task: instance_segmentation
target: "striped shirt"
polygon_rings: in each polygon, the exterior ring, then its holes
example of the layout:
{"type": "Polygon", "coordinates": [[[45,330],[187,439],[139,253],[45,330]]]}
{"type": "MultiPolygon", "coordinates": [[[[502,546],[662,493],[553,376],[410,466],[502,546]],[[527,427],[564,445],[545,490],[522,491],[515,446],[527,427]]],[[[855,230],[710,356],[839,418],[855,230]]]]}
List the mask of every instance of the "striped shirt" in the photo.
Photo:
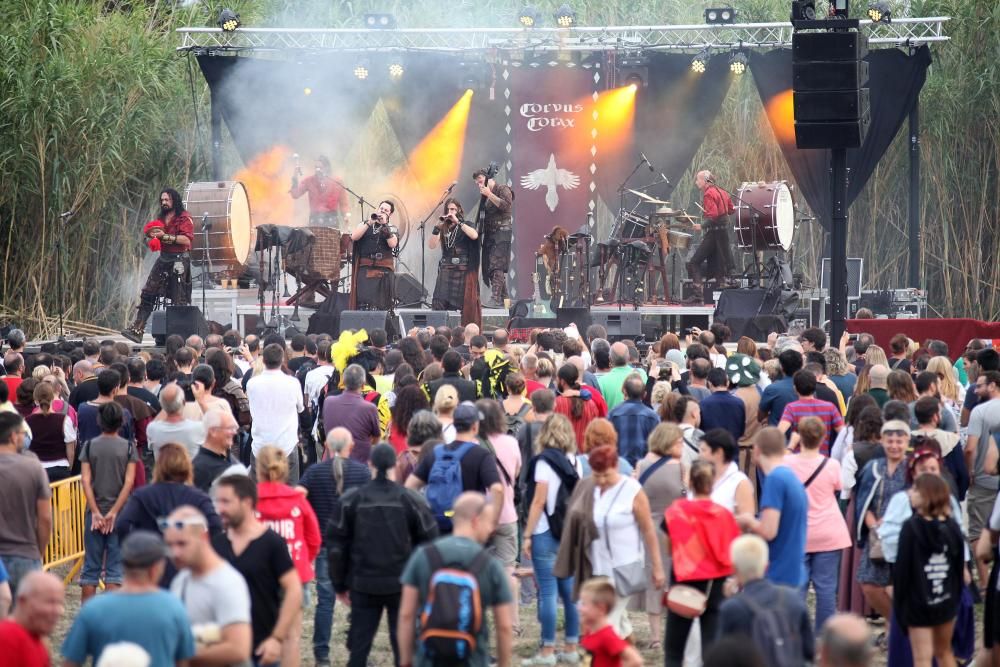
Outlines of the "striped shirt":
{"type": "Polygon", "coordinates": [[[825,456],[829,456],[831,440],[831,435],[843,428],[844,424],[838,408],[829,402],[810,397],[804,397],[790,403],[786,406],[780,420],[790,422],[792,433],[796,430],[798,422],[805,417],[815,417],[820,419],[824,424],[826,431],[819,451],[825,456]]]}

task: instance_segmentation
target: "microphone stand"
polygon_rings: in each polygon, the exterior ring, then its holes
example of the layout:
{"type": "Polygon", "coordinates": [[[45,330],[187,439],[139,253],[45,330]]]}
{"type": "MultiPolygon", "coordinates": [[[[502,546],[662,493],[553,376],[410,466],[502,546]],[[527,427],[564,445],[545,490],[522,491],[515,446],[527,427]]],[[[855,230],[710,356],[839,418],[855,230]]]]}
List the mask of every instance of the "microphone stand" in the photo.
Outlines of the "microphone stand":
{"type": "Polygon", "coordinates": [[[209,229],[211,225],[209,221],[209,212],[204,212],[202,218],[202,224],[201,231],[203,231],[205,244],[203,249],[203,253],[201,265],[201,276],[202,310],[203,316],[207,314],[206,289],[206,279],[207,281],[206,265],[209,273],[211,270],[211,261],[209,251],[209,229]]]}
{"type": "MultiPolygon", "coordinates": [[[[358,203],[360,212],[359,222],[365,221],[365,205],[370,206],[373,210],[377,208],[374,204],[366,200],[364,197],[353,190],[339,179],[334,179],[342,188],[356,199],[358,203]]],[[[354,266],[353,256],[354,256],[353,244],[352,242],[351,251],[352,260],[348,266],[349,274],[346,276],[348,293],[351,289],[354,266]]],[[[335,300],[337,291],[335,287],[334,292],[334,298],[335,300]]],[[[348,233],[349,237],[353,233],[349,229],[348,233]]]]}
{"type": "Polygon", "coordinates": [[[426,233],[425,228],[426,224],[447,199],[451,193],[454,186],[449,186],[442,196],[421,222],[417,225],[420,232],[421,250],[421,288],[420,305],[431,307],[424,298],[427,293],[426,286],[426,233]]]}

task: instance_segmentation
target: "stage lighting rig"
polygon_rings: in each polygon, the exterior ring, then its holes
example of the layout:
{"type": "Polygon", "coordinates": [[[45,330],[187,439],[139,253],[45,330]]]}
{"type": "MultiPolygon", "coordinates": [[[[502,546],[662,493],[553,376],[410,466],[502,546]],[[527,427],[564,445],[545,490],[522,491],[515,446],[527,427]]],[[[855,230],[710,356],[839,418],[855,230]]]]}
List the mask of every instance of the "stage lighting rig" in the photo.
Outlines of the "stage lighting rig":
{"type": "Polygon", "coordinates": [[[241,23],[239,14],[229,8],[225,8],[220,11],[218,18],[218,24],[221,29],[226,32],[232,32],[239,28],[241,23]]]}
{"type": "Polygon", "coordinates": [[[403,75],[405,70],[403,65],[400,60],[391,61],[388,67],[388,72],[390,76],[394,80],[399,80],[403,75]]]}
{"type": "Polygon", "coordinates": [[[355,66],[353,70],[353,74],[357,79],[362,81],[366,80],[369,76],[369,67],[367,61],[359,61],[355,66]]]}
{"type": "Polygon", "coordinates": [[[691,64],[691,70],[700,75],[706,71],[710,57],[710,51],[706,48],[693,57],[691,64]]]}
{"type": "Polygon", "coordinates": [[[815,0],[796,0],[792,2],[792,10],[791,21],[796,21],[807,20],[811,21],[816,19],[815,0]]]}
{"type": "Polygon", "coordinates": [[[888,3],[883,0],[880,0],[875,2],[870,2],[867,11],[868,17],[875,23],[891,23],[891,9],[888,3]]]}
{"type": "Polygon", "coordinates": [[[621,81],[623,86],[633,86],[636,90],[644,88],[648,85],[648,60],[637,53],[632,55],[627,55],[618,60],[617,65],[617,81],[621,81]]]}
{"type": "Polygon", "coordinates": [[[736,51],[731,55],[729,64],[731,73],[738,75],[744,74],[747,68],[748,60],[746,53],[740,51],[736,51]]]}
{"type": "Polygon", "coordinates": [[[704,19],[706,24],[735,24],[736,10],[731,7],[722,7],[720,8],[706,8],[704,11],[704,19]]]}
{"type": "Polygon", "coordinates": [[[518,20],[521,26],[525,28],[535,28],[540,22],[542,17],[540,12],[535,6],[527,5],[519,11],[518,20]]]}
{"type": "Polygon", "coordinates": [[[371,29],[395,29],[397,25],[395,16],[390,13],[366,13],[364,16],[365,27],[371,29]]]}
{"type": "Polygon", "coordinates": [[[561,28],[570,28],[576,25],[577,18],[575,10],[567,3],[563,3],[554,13],[554,18],[557,26],[561,28]]]}

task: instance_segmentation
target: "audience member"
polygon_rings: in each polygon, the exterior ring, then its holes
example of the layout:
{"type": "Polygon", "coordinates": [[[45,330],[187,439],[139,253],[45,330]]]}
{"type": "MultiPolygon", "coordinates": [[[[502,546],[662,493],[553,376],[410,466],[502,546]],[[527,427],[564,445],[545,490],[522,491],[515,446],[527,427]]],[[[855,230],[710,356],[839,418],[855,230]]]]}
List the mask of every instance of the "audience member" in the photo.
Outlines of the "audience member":
{"type": "Polygon", "coordinates": [[[324,403],[323,412],[324,429],[328,433],[338,427],[344,428],[353,435],[354,445],[350,452],[350,457],[359,463],[367,464],[372,446],[378,442],[382,433],[379,423],[377,407],[362,395],[366,380],[365,370],[359,365],[353,363],[344,370],[342,378],[345,390],[339,395],[327,397],[324,403]]]}
{"type": "Polygon", "coordinates": [[[870,629],[864,619],[853,614],[839,613],[829,619],[823,629],[819,642],[818,667],[870,667],[872,656],[872,646],[870,629]]]}
{"type": "MultiPolygon", "coordinates": [[[[778,427],[783,434],[787,434],[791,430],[795,435],[800,420],[807,417],[812,417],[820,420],[824,428],[823,440],[820,446],[820,453],[824,456],[829,456],[832,442],[839,430],[843,428],[843,420],[836,405],[816,398],[817,380],[815,375],[810,371],[804,369],[796,372],[792,379],[797,399],[787,404],[781,417],[778,427]]],[[[798,443],[794,434],[791,439],[793,447],[798,443]]]]}
{"type": "Polygon", "coordinates": [[[280,345],[272,344],[265,347],[262,354],[265,370],[247,383],[247,392],[252,420],[253,455],[257,456],[262,446],[271,445],[278,447],[289,460],[289,479],[293,484],[299,479],[298,440],[298,414],[304,410],[302,388],[293,376],[283,373],[284,351],[280,345]]]}
{"type": "Polygon", "coordinates": [[[186,418],[184,413],[186,403],[183,389],[174,381],[164,387],[160,393],[161,414],[147,426],[147,439],[155,461],[159,455],[159,449],[167,443],[176,443],[182,445],[188,452],[191,459],[195,458],[206,438],[205,428],[202,422],[186,418]]]}
{"type": "Polygon", "coordinates": [[[443,374],[441,378],[427,384],[427,391],[429,398],[433,403],[438,392],[442,386],[449,385],[455,388],[460,402],[467,401],[475,401],[478,397],[475,382],[462,376],[461,372],[463,363],[462,355],[454,348],[445,353],[442,362],[443,374]]]}
{"type": "Polygon", "coordinates": [[[730,393],[727,372],[724,368],[715,367],[709,372],[707,382],[710,394],[700,400],[701,428],[706,431],[717,428],[722,428],[728,431],[736,442],[743,437],[746,421],[745,407],[742,400],[730,393]]]}
{"type": "Polygon", "coordinates": [[[629,366],[629,352],[627,346],[621,342],[612,343],[610,354],[611,370],[599,378],[600,390],[607,405],[608,410],[612,410],[624,400],[623,385],[627,377],[634,372],[639,374],[644,386],[646,381],[646,373],[640,369],[634,369],[629,366]]]}
{"type": "Polygon", "coordinates": [[[230,455],[232,440],[238,431],[236,420],[230,412],[221,410],[211,410],[206,412],[202,420],[202,426],[205,434],[204,442],[199,448],[192,462],[195,486],[203,491],[208,492],[216,479],[237,462],[230,455]]]}
{"type": "Polygon", "coordinates": [[[752,514],[755,509],[755,486],[745,473],[741,471],[738,465],[738,448],[730,433],[723,429],[714,429],[703,434],[699,442],[701,458],[712,463],[715,472],[711,497],[713,501],[736,515],[752,514]]]}
{"type": "Polygon", "coordinates": [[[65,610],[65,590],[62,581],[51,573],[36,571],[24,575],[16,591],[17,604],[11,616],[0,621],[0,651],[5,663],[22,667],[48,667],[51,663],[45,642],[53,633],[65,610]]]}
{"type": "Polygon", "coordinates": [[[611,667],[638,667],[643,664],[642,657],[633,645],[618,635],[609,621],[609,615],[616,602],[614,585],[606,578],[601,577],[589,580],[582,585],[580,599],[580,614],[582,626],[585,633],[581,641],[581,646],[590,658],[589,665],[611,667]]]}
{"type": "Polygon", "coordinates": [[[626,399],[608,413],[608,418],[614,426],[618,435],[619,453],[634,466],[646,455],[648,438],[659,422],[659,417],[653,410],[642,402],[646,385],[638,374],[633,373],[625,379],[622,389],[626,399]]]}
{"type": "Polygon", "coordinates": [[[793,382],[793,376],[803,367],[803,358],[801,353],[791,349],[786,349],[777,356],[783,376],[769,385],[762,393],[759,410],[759,421],[767,421],[769,426],[778,426],[786,406],[798,399],[793,382]]]}

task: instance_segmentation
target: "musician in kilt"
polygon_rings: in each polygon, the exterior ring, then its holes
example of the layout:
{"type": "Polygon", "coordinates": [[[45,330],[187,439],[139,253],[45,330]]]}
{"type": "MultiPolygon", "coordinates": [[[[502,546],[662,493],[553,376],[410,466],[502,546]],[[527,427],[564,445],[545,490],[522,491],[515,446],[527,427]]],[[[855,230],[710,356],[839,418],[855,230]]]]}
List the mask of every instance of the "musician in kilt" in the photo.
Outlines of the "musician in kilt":
{"type": "Polygon", "coordinates": [[[389,221],[395,209],[393,202],[383,200],[368,220],[361,221],[352,232],[354,263],[350,301],[350,309],[369,310],[393,310],[394,304],[395,253],[399,240],[399,230],[389,221]]]}
{"type": "Polygon", "coordinates": [[[463,324],[474,323],[481,326],[481,311],[479,277],[480,236],[475,224],[464,219],[464,210],[456,198],[449,198],[444,205],[445,215],[441,216],[430,237],[429,246],[432,250],[441,247],[442,253],[432,304],[433,310],[461,310],[463,324]]]}
{"type": "Polygon", "coordinates": [[[154,309],[158,298],[165,298],[172,305],[190,305],[192,290],[190,254],[194,238],[194,228],[192,218],[184,208],[180,194],[175,190],[168,188],[160,192],[160,216],[144,226],[144,233],[150,249],[160,253],[155,262],[142,289],[136,318],[131,326],[120,333],[137,343],[141,342],[147,321],[154,309]]]}
{"type": "Polygon", "coordinates": [[[492,305],[496,307],[504,307],[504,299],[508,296],[507,285],[507,276],[510,270],[510,259],[512,236],[512,209],[514,194],[510,187],[495,182],[492,178],[488,178],[486,170],[477,170],[472,176],[479,187],[482,200],[478,217],[482,234],[482,274],[484,282],[491,287],[492,305]]]}

